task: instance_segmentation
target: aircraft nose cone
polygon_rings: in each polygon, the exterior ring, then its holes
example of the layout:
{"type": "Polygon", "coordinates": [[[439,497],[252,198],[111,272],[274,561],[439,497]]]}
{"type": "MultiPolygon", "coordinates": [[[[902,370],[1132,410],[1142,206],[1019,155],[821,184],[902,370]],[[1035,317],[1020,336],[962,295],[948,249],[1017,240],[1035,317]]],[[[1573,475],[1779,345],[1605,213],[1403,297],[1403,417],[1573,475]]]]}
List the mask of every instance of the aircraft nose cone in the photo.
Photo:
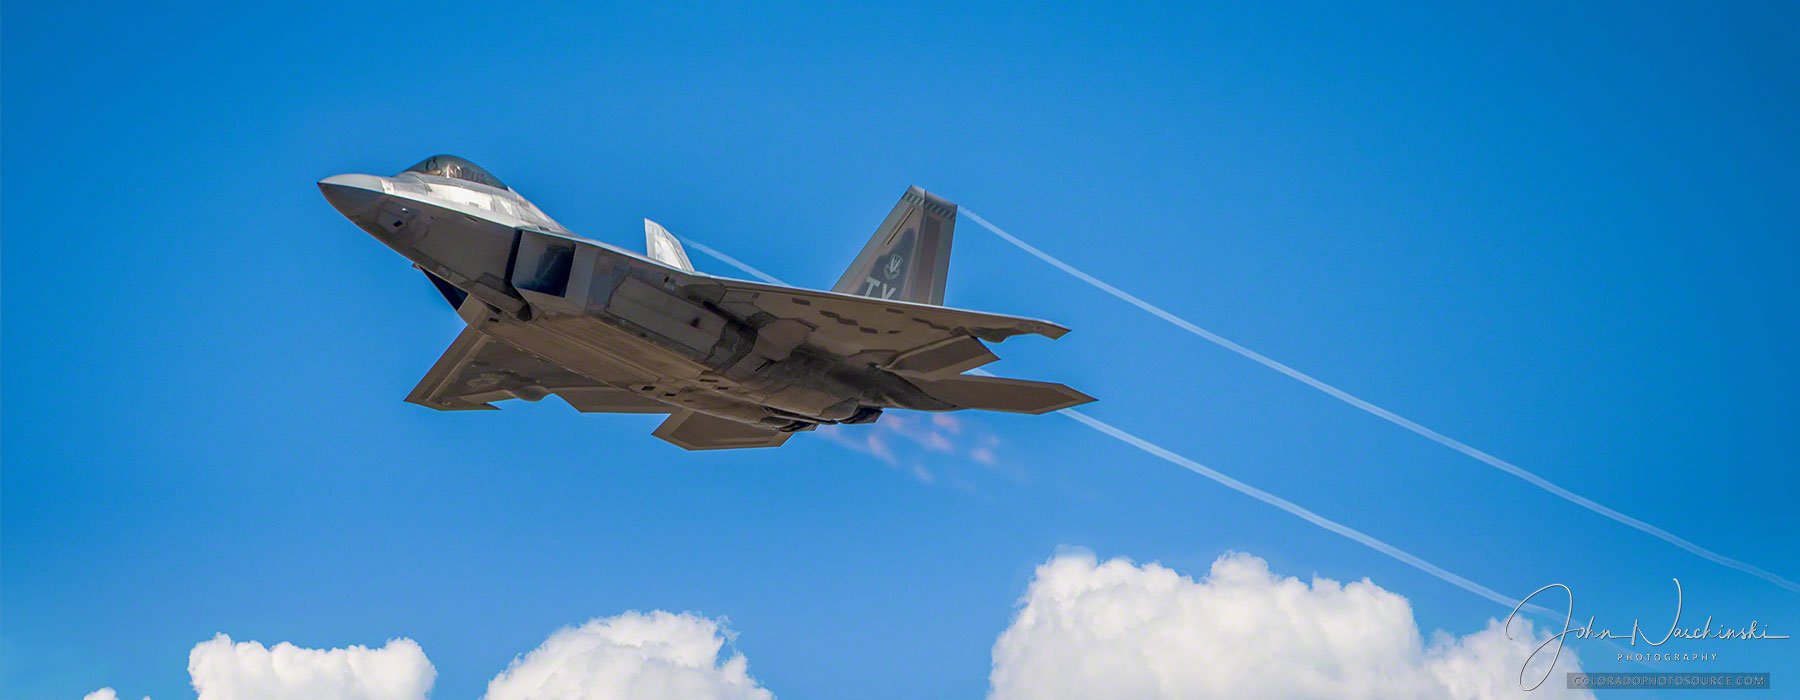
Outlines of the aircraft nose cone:
{"type": "Polygon", "coordinates": [[[320,181],[318,184],[326,200],[345,217],[355,221],[370,213],[376,204],[384,195],[379,179],[373,176],[349,174],[330,177],[320,181]]]}

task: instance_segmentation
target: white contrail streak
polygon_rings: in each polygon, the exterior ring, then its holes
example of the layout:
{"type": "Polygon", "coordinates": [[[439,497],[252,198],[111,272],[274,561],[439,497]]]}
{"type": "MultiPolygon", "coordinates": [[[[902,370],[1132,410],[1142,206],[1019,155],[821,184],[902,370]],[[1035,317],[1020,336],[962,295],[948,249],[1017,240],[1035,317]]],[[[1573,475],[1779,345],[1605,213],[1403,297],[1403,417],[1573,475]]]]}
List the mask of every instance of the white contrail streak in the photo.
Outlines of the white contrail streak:
{"type": "MultiPolygon", "coordinates": [[[[1322,528],[1345,537],[1453,585],[1509,608],[1518,607],[1520,600],[1510,598],[1360,531],[1327,518],[1285,499],[1262,490],[1073,409],[1063,409],[1060,414],[1159,458],[1175,464],[1251,497],[1287,512],[1322,528]]],[[[1559,617],[1555,612],[1534,604],[1526,604],[1523,609],[1551,617],[1559,617]]]]}
{"type": "MultiPolygon", "coordinates": [[[[1540,615],[1550,620],[1568,622],[1568,612],[1560,613],[1535,604],[1519,605],[1520,601],[1510,599],[1493,590],[1448,571],[1353,528],[1336,522],[1280,497],[1270,494],[1078,411],[1074,409],[1063,409],[1058,413],[1164,460],[1171,462],[1361,544],[1446,582],[1504,606],[1540,615]]],[[[1626,651],[1623,647],[1607,639],[1599,640],[1622,653],[1626,651]]],[[[967,373],[994,376],[976,368],[967,373]]],[[[1642,665],[1652,667],[1656,665],[1639,660],[1642,665]]]]}
{"type": "MultiPolygon", "coordinates": [[[[1296,504],[1252,486],[1073,409],[1063,409],[1060,413],[1097,431],[1301,518],[1320,527],[1352,540],[1453,585],[1510,608],[1518,605],[1518,601],[1444,569],[1355,529],[1324,517],[1296,504]]],[[[689,245],[746,273],[773,284],[786,284],[777,278],[725,254],[690,239],[689,245]]],[[[1556,618],[1555,612],[1534,604],[1526,604],[1523,609],[1556,618]]],[[[975,369],[970,374],[994,376],[982,370],[975,369]]]]}
{"type": "Polygon", "coordinates": [[[1800,592],[1800,584],[1761,568],[1714,552],[1648,523],[1615,510],[1568,490],[1524,469],[1371,403],[1196,325],[1146,301],[1096,278],[1006,232],[968,209],[962,208],[959,213],[1022,250],[1084,282],[1190,333],[1294,379],[1350,405],[1516,477],[1568,501],[1674,545],[1710,561],[1751,574],[1793,592],[1800,592]]]}
{"type": "Polygon", "coordinates": [[[686,239],[687,244],[710,256],[722,261],[751,275],[762,281],[783,286],[790,286],[780,280],[734,258],[722,252],[691,239],[686,239]]]}

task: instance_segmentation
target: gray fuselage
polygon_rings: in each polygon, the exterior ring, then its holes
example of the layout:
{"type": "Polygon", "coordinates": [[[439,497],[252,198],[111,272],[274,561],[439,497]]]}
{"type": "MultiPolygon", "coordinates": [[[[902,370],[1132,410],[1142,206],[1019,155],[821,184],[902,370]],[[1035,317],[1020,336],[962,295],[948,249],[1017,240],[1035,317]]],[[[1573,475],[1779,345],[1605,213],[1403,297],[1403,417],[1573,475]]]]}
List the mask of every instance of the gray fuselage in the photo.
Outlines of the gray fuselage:
{"type": "MultiPolygon", "coordinates": [[[[808,331],[791,321],[733,316],[708,301],[704,275],[673,268],[639,254],[573,235],[516,192],[502,186],[408,171],[396,176],[338,175],[319,182],[326,197],[349,220],[441,282],[468,296],[445,292],[471,327],[580,375],[657,402],[765,428],[787,431],[808,430],[820,423],[871,422],[888,407],[940,410],[955,408],[866,359],[846,357],[803,343],[808,331]]],[[[546,394],[541,389],[516,391],[512,396],[534,401],[546,394]]]]}

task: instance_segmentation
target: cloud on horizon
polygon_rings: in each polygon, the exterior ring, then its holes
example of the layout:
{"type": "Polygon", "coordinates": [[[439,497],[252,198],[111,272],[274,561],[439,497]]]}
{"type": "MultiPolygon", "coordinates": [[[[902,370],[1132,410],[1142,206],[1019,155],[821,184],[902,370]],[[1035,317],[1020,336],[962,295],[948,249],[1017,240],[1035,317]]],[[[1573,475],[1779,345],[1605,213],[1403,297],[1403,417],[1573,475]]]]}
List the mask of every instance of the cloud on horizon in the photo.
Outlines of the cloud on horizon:
{"type": "MultiPolygon", "coordinates": [[[[541,646],[516,659],[489,683],[484,700],[601,700],[676,697],[704,700],[773,700],[773,695],[748,675],[748,659],[734,651],[721,661],[720,652],[735,635],[719,621],[688,613],[632,611],[556,631],[541,646]]],[[[377,650],[361,646],[324,650],[303,648],[284,642],[268,648],[255,641],[235,643],[224,633],[195,646],[190,654],[189,673],[200,700],[427,700],[437,674],[416,641],[396,638],[377,650]]],[[[88,694],[83,700],[119,700],[109,686],[88,694]]]]}
{"type": "Polygon", "coordinates": [[[721,662],[719,653],[733,635],[717,621],[696,615],[654,611],[648,614],[631,611],[612,618],[598,618],[580,626],[560,629],[535,650],[515,660],[489,684],[484,700],[622,700],[628,698],[689,698],[699,700],[772,700],[774,695],[749,676],[747,658],[734,651],[721,662]]]}
{"type": "MultiPolygon", "coordinates": [[[[1311,584],[1271,573],[1264,559],[1230,551],[1218,558],[1199,582],[1153,562],[1140,566],[1120,557],[1100,564],[1091,552],[1077,550],[1058,554],[1037,568],[1016,616],[993,647],[989,700],[1076,698],[1238,699],[1345,698],[1490,700],[1496,698],[1593,698],[1592,693],[1569,691],[1551,682],[1529,693],[1519,689],[1519,672],[1533,649],[1549,635],[1516,620],[1511,641],[1492,618],[1486,628],[1459,638],[1439,631],[1426,646],[1406,599],[1365,580],[1343,584],[1316,576],[1311,584]]],[[[1571,648],[1564,652],[1557,671],[1580,670],[1571,648]]]]}
{"type": "Polygon", "coordinates": [[[213,639],[196,645],[189,655],[189,672],[199,700],[312,700],[322,698],[337,700],[413,700],[425,698],[435,680],[436,672],[417,643],[410,639],[393,639],[377,650],[362,646],[325,650],[301,648],[283,641],[270,649],[255,641],[234,643],[226,634],[219,634],[213,639]]]}
{"type": "MultiPolygon", "coordinates": [[[[1092,552],[1072,548],[1038,566],[1013,620],[992,645],[989,700],[1109,697],[1175,699],[1347,698],[1491,700],[1501,698],[1594,698],[1550,682],[1529,693],[1519,690],[1519,675],[1526,658],[1549,633],[1515,620],[1511,640],[1493,618],[1481,630],[1459,637],[1441,631],[1424,640],[1406,599],[1365,579],[1345,584],[1316,576],[1310,583],[1272,573],[1262,558],[1230,551],[1218,558],[1200,581],[1154,563],[1139,565],[1120,557],[1100,563],[1092,552]]],[[[747,658],[727,647],[736,635],[721,621],[689,613],[631,611],[559,630],[491,679],[483,700],[614,700],[671,697],[729,700],[773,700],[774,695],[749,675],[747,658]]],[[[393,639],[381,648],[305,649],[283,642],[270,648],[221,635],[193,647],[188,668],[200,700],[426,700],[437,674],[418,645],[410,639],[393,639]]],[[[1557,671],[1580,671],[1573,649],[1564,650],[1557,671]]],[[[101,688],[84,700],[118,700],[112,688],[101,688]]]]}
{"type": "MultiPolygon", "coordinates": [[[[119,700],[116,692],[111,687],[104,687],[84,696],[82,700],[119,700]]],[[[145,700],[150,700],[146,697],[145,700]]]]}

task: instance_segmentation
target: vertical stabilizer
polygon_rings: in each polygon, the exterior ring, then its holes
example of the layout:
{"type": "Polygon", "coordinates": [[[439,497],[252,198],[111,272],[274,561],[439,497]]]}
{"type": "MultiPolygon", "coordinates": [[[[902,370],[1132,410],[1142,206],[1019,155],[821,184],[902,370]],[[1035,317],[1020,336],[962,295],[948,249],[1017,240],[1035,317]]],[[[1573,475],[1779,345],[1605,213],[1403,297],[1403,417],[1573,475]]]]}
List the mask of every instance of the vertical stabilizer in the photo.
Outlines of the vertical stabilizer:
{"type": "Polygon", "coordinates": [[[648,257],[669,266],[688,271],[694,271],[692,264],[679,241],[668,231],[655,222],[645,218],[644,222],[646,241],[646,250],[648,257]]]}
{"type": "Polygon", "coordinates": [[[957,206],[914,186],[907,191],[832,291],[870,297],[936,305],[943,304],[957,206]]]}

